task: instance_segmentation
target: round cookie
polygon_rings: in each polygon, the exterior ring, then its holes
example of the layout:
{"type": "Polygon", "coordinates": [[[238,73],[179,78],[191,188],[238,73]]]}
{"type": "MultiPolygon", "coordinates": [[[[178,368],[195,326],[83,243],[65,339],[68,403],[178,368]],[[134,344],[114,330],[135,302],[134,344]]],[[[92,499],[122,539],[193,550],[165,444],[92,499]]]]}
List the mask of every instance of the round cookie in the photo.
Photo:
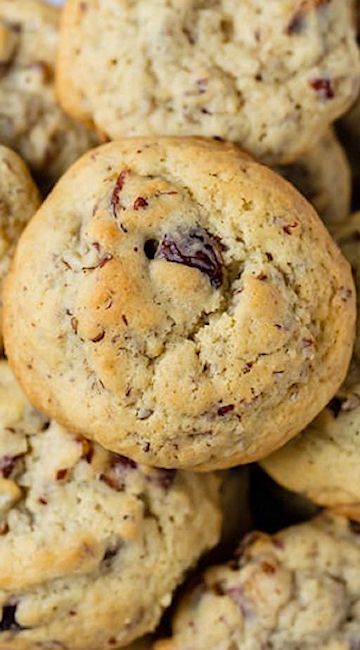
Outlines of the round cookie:
{"type": "Polygon", "coordinates": [[[140,0],[130,3],[124,0],[88,1],[68,0],[63,15],[57,74],[58,94],[64,108],[72,115],[95,127],[113,139],[131,135],[192,135],[217,136],[238,143],[264,161],[277,163],[294,161],[320,138],[328,126],[350,106],[359,89],[359,56],[352,13],[354,0],[306,0],[267,2],[263,0],[178,1],[174,0],[140,0]]]}
{"type": "Polygon", "coordinates": [[[142,467],[124,457],[113,454],[81,437],[69,433],[53,422],[47,427],[46,422],[26,401],[5,362],[1,361],[0,369],[0,650],[33,650],[44,646],[77,650],[100,650],[111,647],[122,647],[156,627],[164,608],[170,604],[173,591],[187,570],[202,554],[218,542],[221,521],[219,509],[219,479],[212,474],[204,475],[142,467]]]}
{"type": "Polygon", "coordinates": [[[13,255],[17,241],[23,229],[40,205],[40,199],[38,191],[23,161],[12,151],[6,147],[0,145],[0,347],[2,347],[2,285],[13,255]]]}
{"type": "Polygon", "coordinates": [[[60,10],[40,0],[1,0],[0,7],[0,141],[17,151],[29,165],[32,171],[48,185],[58,179],[71,163],[91,146],[95,145],[95,138],[82,126],[77,124],[63,112],[56,102],[54,86],[54,70],[58,37],[60,10]]]}
{"type": "MultiPolygon", "coordinates": [[[[281,449],[262,461],[262,466],[274,479],[287,488],[301,493],[319,504],[335,508],[360,521],[360,480],[357,460],[359,453],[360,415],[360,322],[358,318],[357,331],[352,366],[344,384],[336,395],[318,417],[298,436],[281,449]]],[[[341,247],[352,266],[357,287],[357,300],[359,308],[360,296],[360,213],[355,213],[336,231],[336,237],[341,247]]]]}
{"type": "Polygon", "coordinates": [[[197,585],[181,602],[173,621],[173,639],[156,644],[156,650],[256,650],[268,648],[278,650],[357,650],[360,637],[360,535],[345,518],[323,514],[310,522],[285,529],[272,537],[261,533],[250,534],[240,546],[237,558],[228,564],[211,568],[200,577],[197,585]]]}
{"type": "Polygon", "coordinates": [[[331,229],[338,223],[344,220],[350,214],[351,198],[351,170],[344,150],[332,129],[329,129],[315,147],[311,149],[294,163],[290,165],[277,167],[277,171],[295,186],[313,205],[327,226],[331,229]]]}
{"type": "Polygon", "coordinates": [[[159,138],[155,139],[130,139],[108,144],[84,156],[59,182],[21,238],[6,290],[6,350],[13,367],[33,403],[72,430],[97,440],[106,447],[149,465],[198,469],[223,468],[263,457],[300,431],[325,406],[345,377],[352,349],[355,318],[355,295],[350,268],[311,206],[285,181],[231,145],[198,139],[159,138]]]}

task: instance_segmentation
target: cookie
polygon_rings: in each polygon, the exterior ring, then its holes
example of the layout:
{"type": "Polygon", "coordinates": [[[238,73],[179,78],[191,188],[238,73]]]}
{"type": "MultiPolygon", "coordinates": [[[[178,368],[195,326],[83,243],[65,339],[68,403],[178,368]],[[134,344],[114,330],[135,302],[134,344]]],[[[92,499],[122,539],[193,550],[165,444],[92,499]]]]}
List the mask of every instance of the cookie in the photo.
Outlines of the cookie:
{"type": "Polygon", "coordinates": [[[33,403],[68,428],[97,440],[105,447],[149,465],[200,469],[223,468],[263,457],[300,431],[324,407],[344,379],[352,350],[355,315],[355,295],[350,268],[310,205],[285,181],[231,145],[198,139],[162,138],[153,139],[130,139],[107,144],[84,156],[57,185],[22,236],[6,289],[6,350],[17,375],[33,403]]]}
{"type": "Polygon", "coordinates": [[[95,138],[83,127],[77,124],[64,113],[56,102],[54,84],[54,70],[59,28],[60,9],[51,6],[39,0],[0,0],[0,141],[17,151],[28,163],[33,173],[42,178],[43,183],[49,185],[59,178],[69,165],[85,151],[95,144],[95,138]]]}
{"type": "Polygon", "coordinates": [[[180,604],[173,621],[173,639],[156,645],[156,650],[256,650],[268,648],[276,650],[355,650],[359,647],[360,631],[360,533],[344,518],[323,514],[310,522],[286,529],[273,536],[257,533],[250,534],[240,547],[237,558],[229,563],[209,569],[199,578],[197,586],[190,591],[180,604]]]}
{"type": "Polygon", "coordinates": [[[350,213],[351,199],[351,170],[345,151],[338,140],[333,130],[329,129],[318,143],[297,161],[290,165],[277,167],[277,171],[293,184],[313,205],[326,224],[331,230],[336,224],[347,218],[350,213]]]}
{"type": "Polygon", "coordinates": [[[214,474],[203,475],[142,467],[124,457],[113,454],[79,436],[69,433],[54,422],[47,424],[26,401],[5,362],[1,361],[0,369],[0,650],[34,650],[40,647],[98,650],[124,646],[157,626],[164,607],[170,604],[173,591],[187,570],[203,552],[217,543],[220,529],[219,480],[214,474]]]}
{"type": "Polygon", "coordinates": [[[2,348],[2,301],[1,296],[3,280],[8,270],[15,248],[18,239],[23,229],[40,205],[40,199],[38,191],[23,161],[12,151],[6,147],[0,145],[0,348],[2,348]]]}
{"type": "MultiPolygon", "coordinates": [[[[360,521],[360,481],[357,460],[359,452],[360,412],[360,323],[358,318],[357,331],[352,365],[345,382],[337,394],[317,418],[303,432],[284,447],[261,462],[262,466],[279,483],[289,489],[303,494],[318,504],[335,508],[360,521]]],[[[360,297],[360,213],[355,213],[336,232],[336,237],[352,266],[357,287],[357,300],[359,309],[360,297]]]]}
{"type": "Polygon", "coordinates": [[[123,0],[69,0],[63,15],[57,73],[58,94],[64,108],[72,115],[95,127],[113,139],[131,135],[191,135],[218,136],[238,143],[264,161],[275,163],[294,161],[318,140],[329,125],[350,106],[359,89],[359,55],[352,13],[354,0],[306,0],[267,2],[260,0],[185,1],[141,0],[130,3],[123,0]]]}

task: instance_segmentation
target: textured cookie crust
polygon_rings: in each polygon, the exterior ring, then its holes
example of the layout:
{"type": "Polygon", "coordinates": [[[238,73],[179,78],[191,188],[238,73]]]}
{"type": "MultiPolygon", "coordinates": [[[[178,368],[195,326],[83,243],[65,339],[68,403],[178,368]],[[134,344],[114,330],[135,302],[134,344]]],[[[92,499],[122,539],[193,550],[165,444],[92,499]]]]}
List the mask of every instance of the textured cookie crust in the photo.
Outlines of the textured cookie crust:
{"type": "MultiPolygon", "coordinates": [[[[360,418],[360,321],[358,317],[356,338],[352,366],[344,384],[340,390],[323,411],[306,430],[281,449],[262,462],[263,467],[277,481],[288,489],[302,493],[319,504],[334,507],[360,521],[360,481],[358,461],[359,454],[360,418]]],[[[352,265],[357,291],[358,314],[360,299],[360,213],[355,213],[334,233],[344,253],[352,265]]]]}
{"type": "Polygon", "coordinates": [[[140,461],[162,467],[222,468],[263,457],[300,431],[323,408],[344,379],[351,353],[355,318],[355,294],[350,268],[310,205],[285,181],[231,145],[198,139],[130,139],[106,145],[83,157],[62,179],[23,235],[6,289],[6,348],[13,367],[33,403],[72,430],[91,436],[106,447],[140,461]]]}
{"type": "Polygon", "coordinates": [[[2,285],[14,252],[15,246],[22,231],[27,223],[37,210],[40,204],[40,199],[38,191],[23,161],[12,151],[6,147],[0,145],[0,347],[2,347],[2,285]]]}
{"type": "Polygon", "coordinates": [[[77,650],[100,650],[124,646],[157,626],[163,609],[170,604],[172,593],[186,571],[202,553],[217,543],[220,529],[219,480],[212,474],[204,475],[140,467],[128,459],[108,452],[99,446],[66,431],[53,422],[46,429],[46,422],[25,400],[6,363],[1,361],[0,369],[0,650],[34,650],[43,647],[77,650]]]}
{"type": "Polygon", "coordinates": [[[344,150],[332,129],[329,129],[315,147],[311,149],[294,163],[290,165],[277,167],[277,171],[293,184],[310,201],[324,221],[329,229],[333,229],[335,225],[347,218],[350,214],[351,196],[351,169],[344,150]]]}
{"type": "Polygon", "coordinates": [[[292,162],[318,140],[332,121],[345,112],[355,98],[359,88],[359,53],[356,45],[352,0],[172,0],[137,0],[131,3],[124,0],[68,0],[64,11],[57,73],[58,93],[63,106],[71,114],[95,126],[113,139],[131,135],[149,135],[158,134],[219,136],[238,143],[266,162],[292,162]]]}
{"type": "Polygon", "coordinates": [[[228,564],[210,569],[200,578],[197,586],[189,593],[180,606],[173,623],[173,639],[155,646],[157,650],[261,650],[355,650],[359,647],[360,631],[360,534],[346,519],[325,514],[308,523],[286,529],[272,537],[255,533],[244,541],[237,559],[228,564]]]}
{"type": "Polygon", "coordinates": [[[95,143],[95,139],[82,127],[65,115],[56,102],[54,87],[54,69],[58,36],[60,10],[39,0],[0,0],[0,141],[14,149],[25,159],[34,173],[43,177],[49,182],[53,182],[68,168],[71,163],[95,143]]]}

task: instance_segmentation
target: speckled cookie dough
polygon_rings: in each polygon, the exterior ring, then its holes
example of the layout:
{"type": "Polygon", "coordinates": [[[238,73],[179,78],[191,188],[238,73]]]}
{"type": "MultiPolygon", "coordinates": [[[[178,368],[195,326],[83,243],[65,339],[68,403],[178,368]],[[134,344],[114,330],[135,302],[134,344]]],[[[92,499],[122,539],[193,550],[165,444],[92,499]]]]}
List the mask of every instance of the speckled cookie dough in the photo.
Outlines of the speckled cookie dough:
{"type": "MultiPolygon", "coordinates": [[[[308,428],[284,447],[262,462],[263,467],[277,481],[289,489],[299,492],[321,505],[330,506],[360,521],[360,480],[357,459],[359,455],[360,413],[360,322],[358,317],[356,338],[352,366],[344,384],[327,406],[308,428]]],[[[335,235],[345,255],[351,263],[357,287],[357,301],[359,309],[360,297],[360,213],[356,213],[335,231],[335,235]]]]}
{"type": "Polygon", "coordinates": [[[12,151],[6,147],[0,145],[0,350],[3,346],[2,329],[2,284],[9,267],[17,241],[23,229],[40,205],[40,199],[38,191],[23,161],[12,151]]]}
{"type": "Polygon", "coordinates": [[[358,526],[354,526],[345,518],[324,514],[310,522],[286,529],[271,537],[260,533],[249,534],[240,547],[237,558],[227,564],[209,569],[199,578],[197,586],[182,600],[173,620],[173,639],[155,645],[156,650],[261,650],[358,650],[360,637],[360,538],[358,526]]]}
{"type": "Polygon", "coordinates": [[[202,139],[158,138],[124,140],[106,145],[85,156],[61,180],[22,236],[5,292],[6,310],[5,336],[7,353],[21,382],[34,404],[69,428],[97,440],[107,448],[149,465],[200,469],[223,468],[263,457],[304,428],[327,403],[344,379],[352,351],[355,320],[355,292],[349,266],[311,206],[286,181],[233,146],[202,139]]]}
{"type": "Polygon", "coordinates": [[[59,97],[66,111],[114,139],[131,135],[190,135],[219,136],[238,143],[264,161],[273,163],[292,162],[319,140],[329,125],[351,105],[359,89],[360,64],[353,18],[353,0],[181,0],[140,0],[130,3],[123,0],[69,0],[64,10],[57,75],[59,97]]]}
{"type": "Polygon", "coordinates": [[[219,509],[219,479],[213,474],[203,475],[142,467],[127,458],[111,453],[81,437],[67,432],[54,422],[49,423],[27,403],[6,362],[0,361],[0,650],[38,650],[41,646],[67,650],[100,650],[126,646],[133,640],[156,627],[164,608],[170,604],[173,591],[187,570],[202,554],[218,542],[221,521],[219,509]]]}
{"type": "Polygon", "coordinates": [[[347,218],[350,213],[351,199],[351,169],[344,150],[332,129],[329,129],[318,143],[298,160],[290,165],[277,167],[277,171],[293,184],[312,204],[324,221],[328,228],[332,229],[340,222],[347,218]]]}
{"type": "Polygon", "coordinates": [[[53,183],[69,167],[72,162],[88,149],[95,145],[96,139],[88,131],[65,115],[56,102],[54,87],[54,69],[58,36],[60,10],[39,0],[0,0],[0,142],[16,150],[26,161],[34,173],[47,185],[53,183]]]}

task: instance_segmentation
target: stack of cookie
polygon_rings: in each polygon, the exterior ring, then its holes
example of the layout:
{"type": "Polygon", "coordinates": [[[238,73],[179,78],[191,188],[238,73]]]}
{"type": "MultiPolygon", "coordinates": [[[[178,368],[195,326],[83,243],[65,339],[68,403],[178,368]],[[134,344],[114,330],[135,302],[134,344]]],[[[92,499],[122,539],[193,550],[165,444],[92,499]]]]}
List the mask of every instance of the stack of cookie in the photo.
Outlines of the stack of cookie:
{"type": "MultiPolygon", "coordinates": [[[[360,480],[356,470],[360,429],[360,323],[355,319],[360,298],[360,212],[351,215],[351,187],[359,161],[354,103],[360,90],[360,56],[357,41],[356,2],[349,0],[68,0],[62,12],[38,0],[0,0],[0,277],[1,285],[0,438],[0,650],[271,650],[359,650],[360,641],[360,480]],[[248,496],[250,465],[257,462],[285,491],[296,521],[297,494],[308,498],[307,521],[271,535],[255,531],[248,496]],[[348,147],[350,127],[352,171],[337,132],[348,147]],[[40,185],[41,196],[25,163],[40,185]]],[[[256,509],[262,509],[263,497],[258,486],[256,509]]]]}

